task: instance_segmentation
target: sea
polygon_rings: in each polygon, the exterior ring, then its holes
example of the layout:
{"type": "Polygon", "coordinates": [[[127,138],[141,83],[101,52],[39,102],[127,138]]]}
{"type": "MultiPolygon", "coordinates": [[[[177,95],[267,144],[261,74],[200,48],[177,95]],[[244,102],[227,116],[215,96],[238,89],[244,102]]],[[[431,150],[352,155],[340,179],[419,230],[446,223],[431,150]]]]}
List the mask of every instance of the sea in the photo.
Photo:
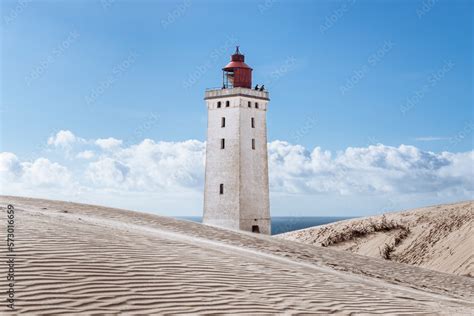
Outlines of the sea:
{"type": "MultiPolygon", "coordinates": [[[[355,217],[328,217],[320,216],[318,217],[272,217],[272,221],[271,225],[272,235],[298,230],[310,227],[322,225],[331,223],[343,220],[354,218],[355,217]]],[[[184,216],[175,218],[182,219],[197,222],[202,222],[202,217],[194,216],[184,216]]]]}

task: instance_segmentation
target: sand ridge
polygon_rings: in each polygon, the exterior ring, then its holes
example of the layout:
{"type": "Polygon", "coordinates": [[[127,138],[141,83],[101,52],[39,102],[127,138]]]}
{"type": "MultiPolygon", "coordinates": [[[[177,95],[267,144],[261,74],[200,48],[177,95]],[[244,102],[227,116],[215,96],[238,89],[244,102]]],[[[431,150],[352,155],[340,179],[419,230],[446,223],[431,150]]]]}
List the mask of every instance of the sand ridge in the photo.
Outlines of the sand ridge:
{"type": "Polygon", "coordinates": [[[297,241],[313,245],[348,251],[359,254],[418,266],[452,274],[474,277],[474,201],[467,201],[458,203],[432,206],[423,208],[368,217],[348,220],[278,235],[278,238],[297,241]]]}
{"type": "Polygon", "coordinates": [[[474,307],[471,302],[474,285],[471,279],[444,274],[409,266],[296,243],[270,237],[231,231],[149,214],[64,202],[8,197],[0,197],[1,204],[13,203],[17,210],[18,259],[17,312],[24,314],[60,315],[65,314],[200,314],[221,313],[234,314],[329,313],[430,314],[468,314],[474,307]]]}

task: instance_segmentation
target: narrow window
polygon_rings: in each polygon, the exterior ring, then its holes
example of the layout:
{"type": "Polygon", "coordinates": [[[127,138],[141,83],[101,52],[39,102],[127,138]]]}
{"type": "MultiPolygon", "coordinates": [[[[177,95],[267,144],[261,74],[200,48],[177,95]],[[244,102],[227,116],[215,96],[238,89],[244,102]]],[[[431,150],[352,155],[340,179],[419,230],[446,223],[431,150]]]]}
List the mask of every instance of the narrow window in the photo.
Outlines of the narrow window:
{"type": "Polygon", "coordinates": [[[223,195],[224,193],[224,184],[220,184],[220,188],[219,189],[220,195],[223,195]]]}
{"type": "Polygon", "coordinates": [[[251,127],[254,128],[255,128],[255,121],[253,117],[251,119],[251,127]]]}
{"type": "Polygon", "coordinates": [[[251,101],[248,101],[248,107],[251,108],[251,101]]]}
{"type": "Polygon", "coordinates": [[[221,149],[224,149],[225,147],[225,139],[223,139],[225,138],[221,139],[221,149]]]}
{"type": "Polygon", "coordinates": [[[221,120],[221,127],[225,127],[225,117],[222,117],[221,120]]]}
{"type": "Polygon", "coordinates": [[[218,102],[217,103],[217,108],[221,108],[221,101],[220,101],[218,102]]]}
{"type": "Polygon", "coordinates": [[[230,105],[230,101],[226,101],[226,107],[229,107],[230,105]]]}
{"type": "Polygon", "coordinates": [[[255,139],[252,139],[252,149],[255,150],[255,139]]]}
{"type": "Polygon", "coordinates": [[[258,102],[255,103],[255,108],[258,109],[259,107],[258,102]]]}

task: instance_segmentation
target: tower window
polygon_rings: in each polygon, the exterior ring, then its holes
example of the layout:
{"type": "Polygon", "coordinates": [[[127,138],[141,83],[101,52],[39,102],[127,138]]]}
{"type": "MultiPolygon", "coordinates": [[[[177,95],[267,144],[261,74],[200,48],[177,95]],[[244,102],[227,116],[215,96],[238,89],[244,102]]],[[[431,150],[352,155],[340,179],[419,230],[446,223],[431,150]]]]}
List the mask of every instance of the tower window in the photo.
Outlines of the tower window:
{"type": "Polygon", "coordinates": [[[252,139],[252,149],[255,150],[255,139],[252,139]]]}
{"type": "Polygon", "coordinates": [[[221,120],[221,127],[225,127],[225,117],[222,117],[221,120]]]}
{"type": "Polygon", "coordinates": [[[229,107],[230,105],[230,101],[226,101],[226,107],[229,107]]]}
{"type": "Polygon", "coordinates": [[[254,128],[255,128],[255,121],[253,117],[251,119],[251,127],[254,128]]]}
{"type": "Polygon", "coordinates": [[[248,101],[248,107],[251,108],[251,101],[248,101]]]}
{"type": "Polygon", "coordinates": [[[255,104],[255,108],[258,109],[259,107],[259,105],[257,101],[255,104]]]}
{"type": "Polygon", "coordinates": [[[221,149],[224,149],[225,147],[225,140],[223,137],[221,140],[221,149]]]}
{"type": "Polygon", "coordinates": [[[217,108],[221,108],[221,101],[220,101],[218,102],[217,103],[217,108]]]}
{"type": "Polygon", "coordinates": [[[224,184],[220,184],[219,189],[219,194],[222,195],[224,194],[224,184]]]}

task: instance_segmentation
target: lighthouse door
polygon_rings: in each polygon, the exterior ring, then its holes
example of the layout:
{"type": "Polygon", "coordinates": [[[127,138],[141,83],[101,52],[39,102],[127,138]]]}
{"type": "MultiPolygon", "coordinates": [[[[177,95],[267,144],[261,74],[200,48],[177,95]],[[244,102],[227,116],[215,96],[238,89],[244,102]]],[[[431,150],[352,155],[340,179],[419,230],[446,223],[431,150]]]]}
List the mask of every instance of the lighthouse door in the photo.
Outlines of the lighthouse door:
{"type": "Polygon", "coordinates": [[[259,226],[257,225],[253,225],[252,228],[252,232],[255,233],[260,233],[259,228],[259,226]]]}

